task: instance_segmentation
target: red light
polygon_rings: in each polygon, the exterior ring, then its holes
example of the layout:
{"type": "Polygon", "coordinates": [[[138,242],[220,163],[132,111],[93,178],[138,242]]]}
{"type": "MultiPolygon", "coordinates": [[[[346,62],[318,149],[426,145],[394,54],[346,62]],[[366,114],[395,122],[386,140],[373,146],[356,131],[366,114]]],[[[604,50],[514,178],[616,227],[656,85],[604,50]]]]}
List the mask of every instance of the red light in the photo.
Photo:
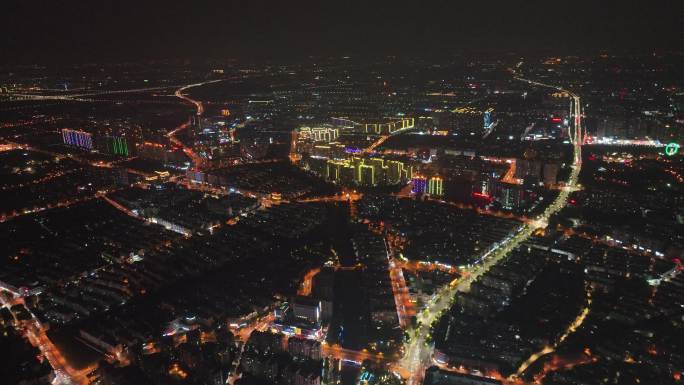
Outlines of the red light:
{"type": "Polygon", "coordinates": [[[551,121],[554,123],[559,123],[563,120],[559,117],[554,117],[550,119],[552,120],[551,121]]]}
{"type": "Polygon", "coordinates": [[[574,199],[572,199],[568,202],[573,205],[577,204],[576,203],[576,200],[574,199]]]}
{"type": "Polygon", "coordinates": [[[629,93],[628,93],[627,89],[621,89],[618,95],[620,100],[624,100],[626,96],[628,96],[629,93]]]}
{"type": "Polygon", "coordinates": [[[488,200],[492,200],[492,198],[488,195],[480,193],[474,192],[472,194],[474,197],[488,200]]]}

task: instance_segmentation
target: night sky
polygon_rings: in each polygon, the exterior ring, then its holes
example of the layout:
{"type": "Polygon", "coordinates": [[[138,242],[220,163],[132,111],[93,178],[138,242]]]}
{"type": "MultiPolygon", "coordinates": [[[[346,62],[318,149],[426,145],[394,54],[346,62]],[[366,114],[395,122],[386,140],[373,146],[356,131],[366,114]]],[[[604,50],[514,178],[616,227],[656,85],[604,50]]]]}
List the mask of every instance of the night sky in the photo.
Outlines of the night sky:
{"type": "Polygon", "coordinates": [[[311,54],[400,53],[525,50],[559,53],[570,53],[588,50],[623,50],[682,49],[684,45],[684,1],[665,1],[468,1],[457,0],[445,1],[281,1],[243,0],[206,1],[106,0],[72,1],[1,0],[0,63],[111,61],[163,58],[243,58],[270,57],[293,58],[311,54]]]}

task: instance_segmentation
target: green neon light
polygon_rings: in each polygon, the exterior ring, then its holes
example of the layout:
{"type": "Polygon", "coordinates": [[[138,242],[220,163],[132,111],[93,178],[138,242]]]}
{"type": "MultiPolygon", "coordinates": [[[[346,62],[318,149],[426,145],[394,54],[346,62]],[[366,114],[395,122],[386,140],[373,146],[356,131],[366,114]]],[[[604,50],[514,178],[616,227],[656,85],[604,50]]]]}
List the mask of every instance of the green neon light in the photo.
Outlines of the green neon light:
{"type": "Polygon", "coordinates": [[[128,156],[129,154],[127,143],[125,139],[123,138],[112,138],[113,152],[116,155],[128,156]]]}
{"type": "Polygon", "coordinates": [[[680,146],[678,143],[670,142],[672,143],[668,143],[665,147],[665,154],[668,156],[673,156],[677,154],[679,150],[680,146]]]}

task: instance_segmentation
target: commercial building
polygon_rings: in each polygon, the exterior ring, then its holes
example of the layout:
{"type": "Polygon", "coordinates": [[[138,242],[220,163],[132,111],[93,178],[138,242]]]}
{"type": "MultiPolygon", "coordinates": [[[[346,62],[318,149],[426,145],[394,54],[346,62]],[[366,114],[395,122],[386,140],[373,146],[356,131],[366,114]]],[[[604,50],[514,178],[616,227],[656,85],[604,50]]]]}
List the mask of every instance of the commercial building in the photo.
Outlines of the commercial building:
{"type": "Polygon", "coordinates": [[[519,185],[515,184],[510,184],[501,182],[497,184],[496,198],[495,199],[501,204],[504,209],[513,210],[519,209],[522,205],[525,197],[523,188],[519,185]]]}
{"type": "Polygon", "coordinates": [[[549,164],[544,164],[543,169],[543,182],[545,186],[549,187],[555,185],[557,182],[557,178],[559,170],[559,165],[555,163],[547,163],[549,164]]]}
{"type": "Polygon", "coordinates": [[[539,161],[530,160],[522,159],[516,159],[515,178],[523,181],[526,178],[530,177],[537,180],[540,178],[542,169],[542,163],[539,161]]]}
{"type": "Polygon", "coordinates": [[[296,319],[300,319],[308,322],[316,324],[320,322],[321,318],[321,306],[320,301],[307,297],[300,297],[302,296],[296,298],[291,304],[293,315],[296,319]]]}
{"type": "Polygon", "coordinates": [[[492,113],[493,109],[487,109],[483,114],[483,126],[484,130],[488,130],[493,127],[492,113]]]}
{"type": "Polygon", "coordinates": [[[305,359],[320,360],[322,357],[321,349],[321,345],[320,341],[313,340],[299,337],[293,336],[288,339],[288,352],[294,357],[300,359],[305,359]]]}

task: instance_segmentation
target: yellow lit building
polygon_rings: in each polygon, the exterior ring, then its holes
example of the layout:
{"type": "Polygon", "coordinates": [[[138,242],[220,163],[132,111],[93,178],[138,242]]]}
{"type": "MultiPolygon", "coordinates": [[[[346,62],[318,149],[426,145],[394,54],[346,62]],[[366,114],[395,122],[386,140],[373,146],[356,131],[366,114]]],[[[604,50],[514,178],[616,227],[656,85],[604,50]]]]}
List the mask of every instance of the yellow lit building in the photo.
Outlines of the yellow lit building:
{"type": "Polygon", "coordinates": [[[322,170],[326,179],[334,183],[353,184],[367,186],[373,186],[387,184],[397,184],[409,180],[412,174],[412,168],[399,161],[386,161],[381,158],[365,158],[353,157],[348,159],[340,160],[329,159],[322,170]]]}
{"type": "Polygon", "coordinates": [[[428,194],[432,195],[433,196],[442,196],[444,195],[443,188],[443,179],[438,176],[434,176],[429,179],[428,184],[428,194]]]}

